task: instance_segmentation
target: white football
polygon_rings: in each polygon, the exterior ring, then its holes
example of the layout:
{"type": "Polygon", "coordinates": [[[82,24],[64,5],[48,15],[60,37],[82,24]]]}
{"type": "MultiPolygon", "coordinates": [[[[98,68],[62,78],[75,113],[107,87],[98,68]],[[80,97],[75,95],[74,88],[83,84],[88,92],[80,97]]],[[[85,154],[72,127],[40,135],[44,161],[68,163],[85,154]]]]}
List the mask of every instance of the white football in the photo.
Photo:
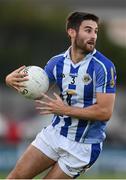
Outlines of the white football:
{"type": "Polygon", "coordinates": [[[22,72],[26,72],[28,75],[28,79],[29,77],[28,81],[24,81],[25,88],[21,88],[20,91],[21,94],[27,98],[32,99],[36,99],[42,96],[42,93],[46,93],[49,87],[49,80],[47,75],[45,71],[41,68],[37,66],[28,66],[22,70],[22,72]]]}

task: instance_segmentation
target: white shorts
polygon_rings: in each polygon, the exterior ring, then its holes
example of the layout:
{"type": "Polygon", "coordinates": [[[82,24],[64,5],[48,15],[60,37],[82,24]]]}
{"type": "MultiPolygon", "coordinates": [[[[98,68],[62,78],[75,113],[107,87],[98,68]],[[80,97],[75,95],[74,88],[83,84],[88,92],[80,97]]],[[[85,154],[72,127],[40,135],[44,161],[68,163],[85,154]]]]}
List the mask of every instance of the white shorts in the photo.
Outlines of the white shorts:
{"type": "Polygon", "coordinates": [[[59,165],[63,172],[72,177],[73,178],[77,177],[82,172],[86,171],[97,159],[101,151],[102,147],[102,143],[94,144],[86,144],[73,141],[70,140],[63,136],[59,134],[55,128],[50,125],[46,128],[42,129],[42,131],[38,134],[36,138],[32,143],[33,147],[34,146],[41,151],[50,158],[58,162],[59,165]]]}

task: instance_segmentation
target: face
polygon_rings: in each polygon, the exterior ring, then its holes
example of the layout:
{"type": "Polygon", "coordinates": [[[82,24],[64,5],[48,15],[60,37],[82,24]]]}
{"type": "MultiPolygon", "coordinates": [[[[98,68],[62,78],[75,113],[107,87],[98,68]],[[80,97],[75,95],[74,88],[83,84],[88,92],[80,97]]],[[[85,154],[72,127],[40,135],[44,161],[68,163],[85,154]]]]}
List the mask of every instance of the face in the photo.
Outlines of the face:
{"type": "Polygon", "coordinates": [[[98,26],[96,22],[91,20],[84,20],[81,24],[78,31],[79,32],[75,31],[75,36],[73,38],[73,44],[75,47],[76,48],[82,50],[82,52],[87,53],[89,53],[93,51],[95,47],[97,38],[98,26]]]}

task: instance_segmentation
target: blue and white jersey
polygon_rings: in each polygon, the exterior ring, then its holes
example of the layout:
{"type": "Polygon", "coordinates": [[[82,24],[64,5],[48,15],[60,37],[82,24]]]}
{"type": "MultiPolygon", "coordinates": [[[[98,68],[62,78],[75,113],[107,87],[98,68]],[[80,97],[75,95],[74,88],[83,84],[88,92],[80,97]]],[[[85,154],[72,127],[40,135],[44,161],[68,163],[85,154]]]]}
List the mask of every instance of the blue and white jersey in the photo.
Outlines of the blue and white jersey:
{"type": "MultiPolygon", "coordinates": [[[[50,81],[55,81],[60,89],[62,99],[71,106],[84,108],[92,105],[96,103],[96,92],[105,93],[115,93],[116,89],[115,85],[116,83],[116,75],[115,68],[112,62],[108,59],[102,54],[95,49],[92,53],[90,53],[83,59],[79,63],[75,64],[71,61],[70,54],[70,47],[66,52],[58,55],[50,59],[46,66],[45,65],[45,70],[49,77],[50,81]]],[[[100,119],[93,121],[79,119],[67,116],[62,116],[54,115],[52,122],[52,126],[57,129],[61,135],[65,136],[71,140],[79,142],[92,143],[97,143],[102,142],[105,138],[105,134],[106,122],[100,121],[100,119]]]]}

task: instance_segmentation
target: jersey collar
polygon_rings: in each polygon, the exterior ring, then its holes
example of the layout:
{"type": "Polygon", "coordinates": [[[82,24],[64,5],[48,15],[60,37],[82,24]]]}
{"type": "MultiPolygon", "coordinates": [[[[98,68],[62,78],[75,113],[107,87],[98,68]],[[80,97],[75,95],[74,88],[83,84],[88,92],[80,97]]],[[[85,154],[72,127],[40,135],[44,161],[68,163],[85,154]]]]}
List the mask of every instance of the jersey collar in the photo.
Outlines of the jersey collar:
{"type": "MultiPolygon", "coordinates": [[[[64,57],[71,60],[70,53],[70,51],[71,45],[64,54],[64,57]]],[[[90,58],[88,57],[92,57],[96,52],[96,49],[94,49],[93,52],[90,53],[86,55],[86,57],[82,60],[86,60],[90,58]]]]}

